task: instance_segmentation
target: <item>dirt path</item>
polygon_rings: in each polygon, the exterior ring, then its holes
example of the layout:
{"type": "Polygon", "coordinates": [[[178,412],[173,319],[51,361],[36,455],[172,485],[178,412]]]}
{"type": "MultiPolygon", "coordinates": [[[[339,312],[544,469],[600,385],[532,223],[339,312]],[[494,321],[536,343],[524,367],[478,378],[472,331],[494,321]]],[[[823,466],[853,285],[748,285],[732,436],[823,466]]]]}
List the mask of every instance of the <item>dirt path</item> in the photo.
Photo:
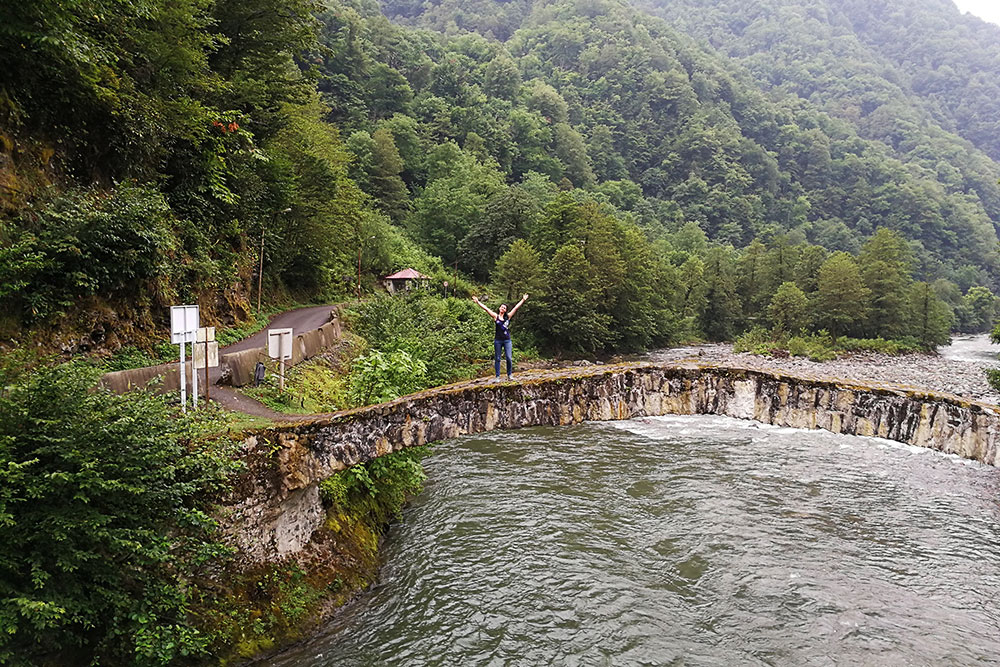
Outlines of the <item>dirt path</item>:
{"type": "Polygon", "coordinates": [[[211,390],[211,400],[216,402],[227,410],[264,418],[274,421],[301,421],[305,416],[278,412],[253,399],[234,388],[223,386],[214,386],[211,390]]]}

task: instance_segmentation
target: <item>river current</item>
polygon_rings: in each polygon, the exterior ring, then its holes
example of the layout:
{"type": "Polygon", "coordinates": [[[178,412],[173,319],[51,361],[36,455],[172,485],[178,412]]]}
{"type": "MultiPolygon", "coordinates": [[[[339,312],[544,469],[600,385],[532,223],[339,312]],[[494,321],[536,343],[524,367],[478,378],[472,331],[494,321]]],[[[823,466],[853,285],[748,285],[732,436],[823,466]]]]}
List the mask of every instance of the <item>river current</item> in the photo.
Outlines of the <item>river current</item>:
{"type": "Polygon", "coordinates": [[[268,661],[280,666],[441,665],[969,665],[1000,661],[1000,471],[954,457],[879,440],[776,428],[720,417],[665,417],[554,428],[536,428],[455,439],[438,445],[426,461],[429,483],[387,535],[380,581],[341,611],[311,639],[268,661]]]}

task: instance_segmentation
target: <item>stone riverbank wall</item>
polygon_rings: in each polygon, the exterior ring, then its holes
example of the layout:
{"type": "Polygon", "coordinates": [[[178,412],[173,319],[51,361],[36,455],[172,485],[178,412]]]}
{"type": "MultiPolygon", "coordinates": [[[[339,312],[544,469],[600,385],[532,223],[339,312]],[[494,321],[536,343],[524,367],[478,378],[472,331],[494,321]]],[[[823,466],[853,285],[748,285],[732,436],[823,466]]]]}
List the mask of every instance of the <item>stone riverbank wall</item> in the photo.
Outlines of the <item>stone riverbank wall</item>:
{"type": "Polygon", "coordinates": [[[865,385],[821,377],[797,376],[730,366],[693,364],[672,365],[638,364],[590,367],[525,373],[515,382],[492,384],[480,380],[426,391],[380,405],[322,416],[249,434],[243,444],[248,468],[234,488],[222,512],[225,528],[249,565],[292,555],[301,550],[324,519],[317,483],[338,471],[402,448],[484,431],[542,425],[565,425],[590,420],[615,420],[672,414],[714,414],[754,420],[768,424],[884,438],[950,453],[997,466],[1000,413],[996,406],[966,401],[956,396],[891,385],[865,385]]]}

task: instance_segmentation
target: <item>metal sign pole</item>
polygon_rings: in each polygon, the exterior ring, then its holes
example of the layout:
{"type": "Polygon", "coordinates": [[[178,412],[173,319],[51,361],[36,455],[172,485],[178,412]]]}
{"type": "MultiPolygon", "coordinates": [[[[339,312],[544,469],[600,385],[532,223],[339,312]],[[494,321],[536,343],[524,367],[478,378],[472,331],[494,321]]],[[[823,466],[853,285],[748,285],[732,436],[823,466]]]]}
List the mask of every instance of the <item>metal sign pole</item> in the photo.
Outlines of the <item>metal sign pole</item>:
{"type": "Polygon", "coordinates": [[[280,392],[284,393],[283,392],[285,388],[285,364],[284,357],[282,357],[279,362],[280,376],[279,386],[280,392]]]}
{"type": "Polygon", "coordinates": [[[186,368],[185,357],[186,345],[183,341],[180,345],[180,359],[179,363],[180,383],[181,406],[183,412],[186,412],[186,368]]]}
{"type": "Polygon", "coordinates": [[[193,408],[197,410],[198,402],[198,389],[197,370],[195,364],[195,349],[196,343],[192,340],[191,360],[192,390],[192,398],[193,408]]]}
{"type": "Polygon", "coordinates": [[[205,401],[207,406],[209,399],[209,346],[208,335],[205,336],[206,339],[204,344],[205,346],[205,401]]]}

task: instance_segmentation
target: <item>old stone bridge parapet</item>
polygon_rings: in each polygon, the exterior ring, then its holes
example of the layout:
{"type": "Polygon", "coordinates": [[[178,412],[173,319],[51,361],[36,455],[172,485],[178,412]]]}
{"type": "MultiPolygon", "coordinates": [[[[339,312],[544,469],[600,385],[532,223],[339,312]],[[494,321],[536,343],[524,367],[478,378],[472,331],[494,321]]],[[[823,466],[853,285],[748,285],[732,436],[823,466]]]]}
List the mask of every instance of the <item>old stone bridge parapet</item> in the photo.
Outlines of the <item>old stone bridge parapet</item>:
{"type": "Polygon", "coordinates": [[[838,433],[880,437],[951,453],[997,466],[1000,412],[996,406],[967,401],[956,396],[894,385],[862,384],[818,376],[780,374],[726,365],[694,364],[664,365],[642,363],[523,373],[517,381],[494,384],[478,380],[425,391],[384,404],[311,418],[304,422],[272,427],[249,435],[244,443],[248,468],[232,492],[223,513],[227,530],[249,564],[292,555],[304,547],[324,518],[317,484],[337,471],[402,448],[490,430],[676,414],[719,414],[786,427],[822,429],[838,433]]]}

